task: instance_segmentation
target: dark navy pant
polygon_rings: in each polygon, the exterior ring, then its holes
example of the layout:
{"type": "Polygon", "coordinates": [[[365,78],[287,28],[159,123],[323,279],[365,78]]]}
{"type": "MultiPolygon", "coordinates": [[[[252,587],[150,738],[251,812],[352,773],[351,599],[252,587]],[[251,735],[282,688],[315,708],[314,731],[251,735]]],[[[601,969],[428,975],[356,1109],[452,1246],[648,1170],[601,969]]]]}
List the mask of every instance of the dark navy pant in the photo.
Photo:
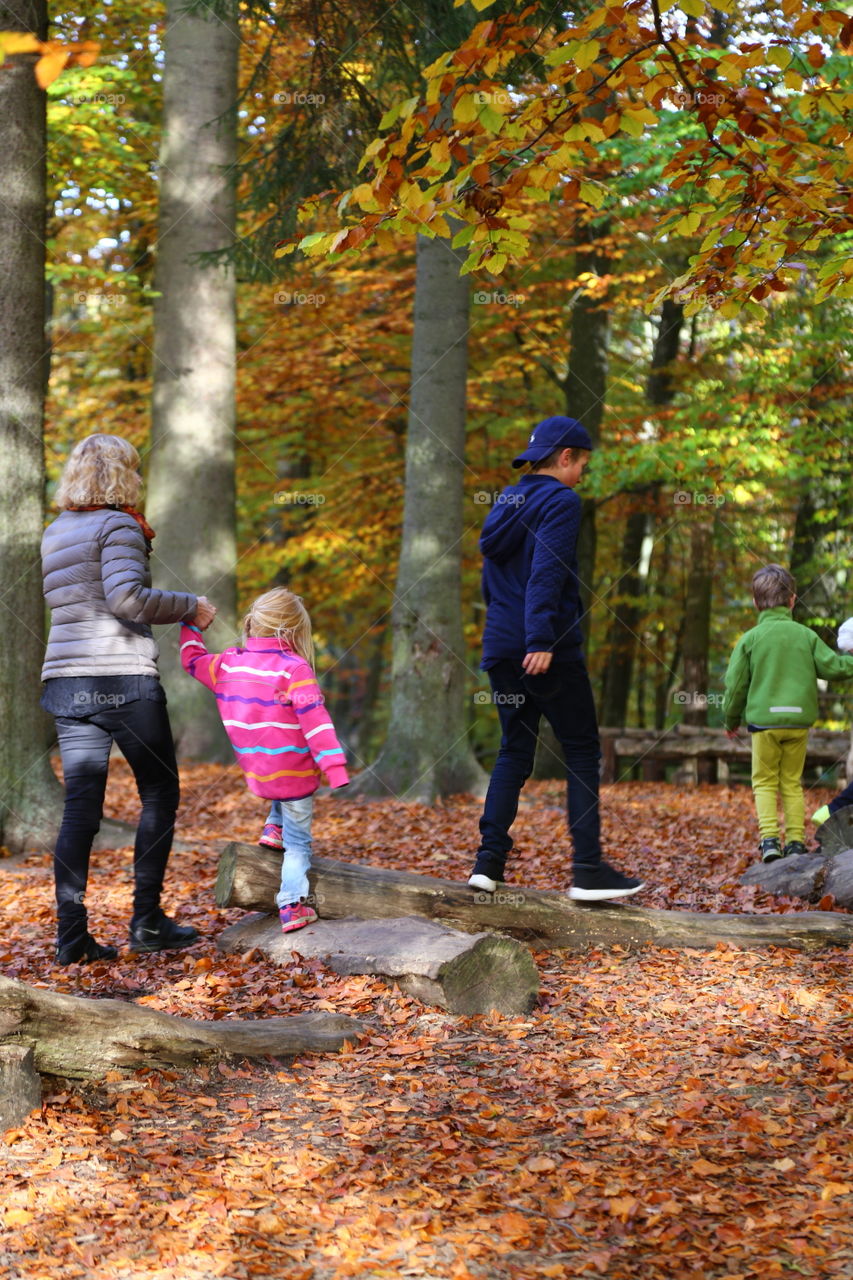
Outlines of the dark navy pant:
{"type": "Polygon", "coordinates": [[[119,705],[107,705],[84,718],[55,717],[63,766],[66,794],[63,816],[54,854],[59,946],[72,941],[87,929],[87,914],[84,900],[92,844],[101,822],[111,746],[114,740],[133,770],[142,808],[135,841],[133,923],[158,907],[172,840],[180,794],[174,745],[165,700],[154,701],[144,697],[119,705]]]}
{"type": "Polygon", "coordinates": [[[513,845],[509,832],[517,814],[520,793],[533,768],[540,720],[543,716],[551,725],[562,750],[567,776],[567,818],[573,844],[575,865],[597,865],[601,860],[599,807],[600,745],[595,707],[587,670],[583,660],[555,661],[543,676],[526,676],[519,662],[501,661],[488,670],[502,731],[500,748],[490,781],[480,824],[481,839],[475,871],[502,880],[507,857],[513,845]]]}

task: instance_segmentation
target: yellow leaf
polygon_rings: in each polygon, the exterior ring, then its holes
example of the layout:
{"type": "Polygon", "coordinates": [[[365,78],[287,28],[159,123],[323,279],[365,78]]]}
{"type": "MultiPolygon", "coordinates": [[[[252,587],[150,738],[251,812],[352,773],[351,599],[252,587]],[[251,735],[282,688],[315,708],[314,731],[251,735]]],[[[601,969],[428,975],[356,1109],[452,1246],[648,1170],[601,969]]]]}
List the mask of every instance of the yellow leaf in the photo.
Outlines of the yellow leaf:
{"type": "Polygon", "coordinates": [[[645,128],[644,123],[634,115],[629,113],[624,113],[620,119],[620,126],[623,131],[633,137],[639,137],[643,135],[645,128]]]}
{"type": "Polygon", "coordinates": [[[687,14],[698,18],[703,16],[705,11],[705,5],[704,0],[679,0],[679,6],[687,14]]]}
{"type": "Polygon", "coordinates": [[[22,1209],[16,1209],[12,1208],[5,1211],[4,1216],[5,1227],[23,1226],[28,1224],[32,1221],[34,1216],[32,1212],[22,1209]]]}
{"type": "Polygon", "coordinates": [[[598,186],[591,183],[582,181],[580,185],[579,195],[582,200],[596,208],[601,208],[604,202],[606,196],[606,192],[598,186]]]}
{"type": "Polygon", "coordinates": [[[471,123],[478,118],[478,105],[473,95],[468,93],[463,93],[456,101],[453,111],[454,119],[460,123],[471,123]]]}
{"type": "Polygon", "coordinates": [[[595,62],[600,50],[600,46],[598,41],[593,40],[580,46],[573,54],[573,58],[576,65],[580,70],[585,70],[595,62]]]}
{"type": "Polygon", "coordinates": [[[0,32],[0,61],[6,56],[21,53],[38,52],[41,46],[40,42],[36,36],[29,33],[7,32],[0,32]]]}

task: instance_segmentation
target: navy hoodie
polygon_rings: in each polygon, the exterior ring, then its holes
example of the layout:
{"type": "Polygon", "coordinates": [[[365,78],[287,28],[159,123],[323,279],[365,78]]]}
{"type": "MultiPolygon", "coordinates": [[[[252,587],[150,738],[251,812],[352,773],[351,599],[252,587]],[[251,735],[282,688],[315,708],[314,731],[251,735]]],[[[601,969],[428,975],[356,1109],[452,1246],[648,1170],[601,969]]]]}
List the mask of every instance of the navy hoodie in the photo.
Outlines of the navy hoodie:
{"type": "Polygon", "coordinates": [[[484,557],[482,589],[487,611],[483,640],[483,670],[506,658],[520,662],[527,652],[552,652],[557,659],[581,657],[580,603],[576,551],[582,502],[576,493],[550,474],[528,473],[515,485],[507,486],[497,499],[484,524],[479,546],[484,557]]]}

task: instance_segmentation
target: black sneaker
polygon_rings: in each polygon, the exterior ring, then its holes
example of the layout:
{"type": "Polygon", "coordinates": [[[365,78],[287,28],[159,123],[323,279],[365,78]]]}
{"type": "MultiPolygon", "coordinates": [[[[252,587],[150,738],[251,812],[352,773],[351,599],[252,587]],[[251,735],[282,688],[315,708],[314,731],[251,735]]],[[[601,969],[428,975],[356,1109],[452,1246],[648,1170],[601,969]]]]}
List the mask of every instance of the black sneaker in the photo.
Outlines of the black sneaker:
{"type": "Polygon", "coordinates": [[[56,953],[56,965],[65,966],[76,963],[88,963],[115,959],[119,953],[115,947],[102,945],[97,942],[92,935],[87,932],[73,940],[57,946],[56,953]]]}
{"type": "Polygon", "coordinates": [[[569,898],[580,901],[596,901],[631,895],[644,888],[644,883],[636,878],[625,875],[603,860],[598,865],[576,865],[573,870],[574,883],[569,890],[569,898]]]}
{"type": "Polygon", "coordinates": [[[800,841],[791,841],[785,845],[782,856],[785,857],[803,855],[808,852],[804,843],[800,841]]]}
{"type": "Polygon", "coordinates": [[[779,839],[774,837],[761,840],[759,844],[759,854],[763,863],[770,863],[784,857],[779,839]]]}
{"type": "Polygon", "coordinates": [[[130,926],[130,950],[136,952],[154,952],[185,948],[196,942],[199,936],[197,930],[190,926],[180,926],[159,908],[130,926]]]}

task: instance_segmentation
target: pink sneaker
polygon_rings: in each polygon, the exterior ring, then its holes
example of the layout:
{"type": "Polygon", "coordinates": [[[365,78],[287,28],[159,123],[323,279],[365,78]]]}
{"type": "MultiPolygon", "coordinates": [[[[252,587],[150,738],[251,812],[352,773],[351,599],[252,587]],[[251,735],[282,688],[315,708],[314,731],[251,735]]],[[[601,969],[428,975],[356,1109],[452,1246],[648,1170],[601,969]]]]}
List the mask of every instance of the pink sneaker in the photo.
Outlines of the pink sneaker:
{"type": "Polygon", "coordinates": [[[268,847],[280,851],[283,847],[282,827],[274,824],[265,824],[262,834],[258,841],[259,846],[268,847]]]}
{"type": "Polygon", "coordinates": [[[317,920],[318,916],[314,909],[306,904],[299,902],[280,908],[279,913],[282,931],[286,933],[304,927],[317,920]]]}

